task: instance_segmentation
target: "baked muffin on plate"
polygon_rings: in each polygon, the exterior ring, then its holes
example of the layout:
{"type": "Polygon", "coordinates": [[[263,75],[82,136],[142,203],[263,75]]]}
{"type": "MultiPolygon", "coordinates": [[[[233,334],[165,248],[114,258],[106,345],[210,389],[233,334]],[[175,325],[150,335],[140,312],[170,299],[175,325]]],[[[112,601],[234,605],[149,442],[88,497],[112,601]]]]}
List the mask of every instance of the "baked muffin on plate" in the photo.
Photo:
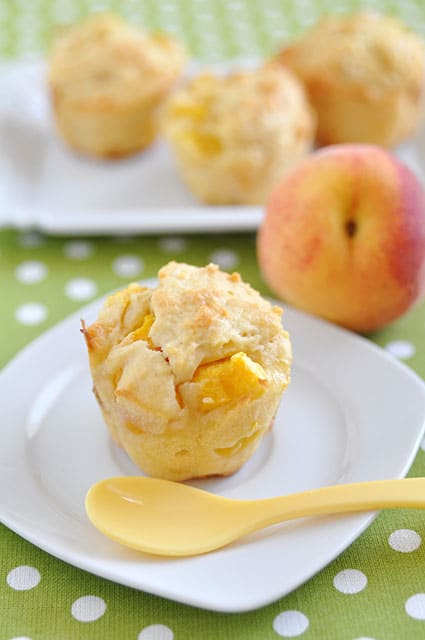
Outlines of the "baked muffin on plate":
{"type": "Polygon", "coordinates": [[[257,448],[262,437],[270,428],[283,392],[290,380],[291,348],[288,334],[282,327],[280,307],[273,306],[240,278],[239,273],[227,274],[211,263],[204,268],[172,262],[160,269],[158,285],[152,289],[134,283],[108,298],[95,323],[82,329],[87,345],[95,394],[113,438],[123,448],[138,467],[148,475],[178,481],[199,477],[232,474],[244,464],[257,448]]]}
{"type": "Polygon", "coordinates": [[[210,204],[262,204],[272,188],[287,170],[310,150],[314,136],[315,119],[300,82],[289,72],[280,69],[278,65],[267,65],[258,69],[235,72],[222,76],[207,72],[202,73],[174,93],[168,103],[164,113],[163,130],[175,157],[179,173],[189,189],[200,201],[210,204]]]}
{"type": "Polygon", "coordinates": [[[396,19],[369,12],[350,15],[336,15],[324,18],[303,35],[283,48],[276,57],[282,65],[297,75],[306,88],[310,101],[317,113],[317,140],[321,144],[356,142],[373,143],[392,148],[414,134],[422,118],[422,106],[425,70],[425,49],[423,40],[396,19]]]}
{"type": "Polygon", "coordinates": [[[103,158],[117,158],[138,152],[152,143],[158,133],[158,110],[182,73],[186,55],[181,44],[166,35],[149,35],[130,25],[117,16],[100,14],[91,17],[83,23],[69,28],[58,39],[52,49],[49,61],[48,80],[57,127],[62,137],[70,146],[83,153],[103,158]]]}

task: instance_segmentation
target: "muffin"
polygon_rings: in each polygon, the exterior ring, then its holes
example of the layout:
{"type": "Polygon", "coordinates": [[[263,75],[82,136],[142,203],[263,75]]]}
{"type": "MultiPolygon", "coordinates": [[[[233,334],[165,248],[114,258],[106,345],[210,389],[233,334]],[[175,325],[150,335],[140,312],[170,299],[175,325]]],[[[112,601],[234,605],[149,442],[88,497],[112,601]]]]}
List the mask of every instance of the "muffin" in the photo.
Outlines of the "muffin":
{"type": "Polygon", "coordinates": [[[297,75],[306,88],[310,101],[317,113],[317,141],[321,144],[355,142],[372,143],[392,148],[414,134],[422,117],[425,49],[422,39],[395,19],[366,12],[352,15],[326,17],[304,35],[281,50],[277,57],[278,61],[297,75]]]}
{"type": "Polygon", "coordinates": [[[102,158],[114,158],[136,153],[151,144],[158,132],[158,111],[182,72],[185,56],[182,46],[174,40],[164,35],[148,35],[129,25],[123,20],[112,15],[94,15],[82,24],[65,31],[55,44],[51,52],[49,63],[48,80],[57,127],[62,137],[70,146],[83,153],[102,158]]]}
{"type": "Polygon", "coordinates": [[[281,396],[290,379],[291,348],[288,333],[282,328],[280,307],[273,306],[241,279],[238,273],[226,274],[213,264],[200,268],[181,263],[170,262],[160,270],[157,288],[148,288],[135,283],[109,297],[94,324],[81,328],[86,340],[95,394],[112,437],[142,471],[148,475],[178,481],[199,477],[233,474],[251,456],[272,424],[281,396]]]}
{"type": "Polygon", "coordinates": [[[300,82],[289,72],[279,69],[279,65],[268,65],[259,69],[236,72],[223,76],[205,72],[196,77],[172,96],[164,112],[163,131],[175,156],[178,170],[184,182],[197,199],[207,204],[262,204],[272,188],[287,170],[310,150],[314,134],[314,117],[300,82]]]}

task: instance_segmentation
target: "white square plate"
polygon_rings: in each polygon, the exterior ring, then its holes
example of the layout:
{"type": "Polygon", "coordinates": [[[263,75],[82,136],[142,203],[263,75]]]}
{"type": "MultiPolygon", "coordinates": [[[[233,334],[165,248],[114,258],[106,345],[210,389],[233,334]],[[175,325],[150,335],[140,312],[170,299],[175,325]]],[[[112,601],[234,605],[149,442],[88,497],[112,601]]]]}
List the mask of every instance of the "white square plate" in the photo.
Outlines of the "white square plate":
{"type": "MultiPolygon", "coordinates": [[[[161,140],[143,153],[127,159],[116,161],[97,161],[80,156],[62,144],[55,129],[48,99],[45,76],[46,70],[43,62],[11,62],[0,66],[0,225],[23,229],[34,228],[53,234],[90,234],[247,231],[257,229],[263,217],[263,208],[258,206],[206,206],[199,203],[185,188],[176,173],[174,162],[167,145],[161,140]]],[[[408,144],[396,150],[397,155],[407,163],[425,184],[425,135],[423,132],[408,144]]],[[[237,67],[252,67],[256,63],[251,60],[243,60],[213,67],[220,72],[237,67]]],[[[199,69],[200,65],[193,65],[190,74],[199,69]]]]}
{"type": "MultiPolygon", "coordinates": [[[[42,549],[78,567],[117,582],[181,602],[217,611],[238,612],[263,606],[290,592],[330,562],[369,525],[375,513],[305,519],[278,525],[249,536],[221,550],[197,557],[176,559],[156,558],[124,548],[103,537],[89,522],[84,509],[85,494],[92,484],[106,477],[140,473],[109,438],[92,393],[85,345],[79,330],[81,317],[89,323],[96,318],[101,302],[96,302],[59,324],[25,349],[4,369],[0,377],[0,404],[3,418],[0,433],[0,521],[42,549]]],[[[194,484],[216,493],[237,498],[270,497],[336,483],[403,477],[410,467],[422,437],[425,424],[425,385],[413,372],[367,340],[319,320],[288,308],[284,314],[284,324],[290,333],[294,350],[293,379],[281,403],[273,428],[250,461],[239,472],[228,478],[203,480],[194,484]]]]}

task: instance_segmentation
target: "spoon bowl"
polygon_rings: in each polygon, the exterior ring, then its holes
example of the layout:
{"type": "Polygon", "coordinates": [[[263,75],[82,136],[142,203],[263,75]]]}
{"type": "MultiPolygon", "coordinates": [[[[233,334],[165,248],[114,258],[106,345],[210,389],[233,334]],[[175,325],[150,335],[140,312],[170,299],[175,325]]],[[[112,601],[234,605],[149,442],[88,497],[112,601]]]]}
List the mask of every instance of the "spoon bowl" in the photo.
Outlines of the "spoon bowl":
{"type": "Polygon", "coordinates": [[[232,499],[220,496],[183,484],[158,479],[134,476],[105,479],[92,486],[86,495],[86,512],[93,525],[106,536],[121,544],[147,553],[165,556],[187,556],[201,554],[223,547],[247,534],[274,524],[302,517],[401,507],[425,508],[425,478],[417,478],[385,480],[336,485],[273,498],[250,500],[232,499]]]}

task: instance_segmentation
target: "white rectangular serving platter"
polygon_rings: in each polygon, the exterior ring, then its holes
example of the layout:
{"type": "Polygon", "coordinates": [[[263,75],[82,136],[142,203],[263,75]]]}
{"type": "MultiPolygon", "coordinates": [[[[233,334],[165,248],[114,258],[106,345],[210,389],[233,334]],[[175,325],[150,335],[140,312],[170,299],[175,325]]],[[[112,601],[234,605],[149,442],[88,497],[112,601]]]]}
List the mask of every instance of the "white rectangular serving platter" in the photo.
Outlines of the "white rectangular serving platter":
{"type": "Polygon", "coordinates": [[[45,77],[46,70],[44,62],[14,62],[0,66],[0,225],[21,229],[33,228],[52,234],[98,234],[135,233],[243,231],[257,229],[262,217],[261,206],[202,206],[187,190],[177,175],[171,154],[165,142],[160,140],[145,152],[127,159],[111,161],[98,161],[78,155],[62,143],[56,131],[50,108],[45,77]]]}
{"type": "MultiPolygon", "coordinates": [[[[0,228],[7,226],[18,229],[35,229],[51,234],[91,235],[96,234],[191,232],[221,232],[252,231],[257,229],[263,217],[263,206],[206,206],[199,203],[188,191],[178,177],[170,150],[162,139],[146,151],[131,158],[114,161],[98,161],[78,155],[62,143],[56,132],[50,108],[46,82],[46,67],[43,61],[18,61],[0,64],[0,228]]],[[[421,134],[395,152],[416,172],[425,185],[425,134],[421,134]]],[[[220,72],[237,67],[254,66],[252,60],[234,62],[213,67],[220,72]]]]}

